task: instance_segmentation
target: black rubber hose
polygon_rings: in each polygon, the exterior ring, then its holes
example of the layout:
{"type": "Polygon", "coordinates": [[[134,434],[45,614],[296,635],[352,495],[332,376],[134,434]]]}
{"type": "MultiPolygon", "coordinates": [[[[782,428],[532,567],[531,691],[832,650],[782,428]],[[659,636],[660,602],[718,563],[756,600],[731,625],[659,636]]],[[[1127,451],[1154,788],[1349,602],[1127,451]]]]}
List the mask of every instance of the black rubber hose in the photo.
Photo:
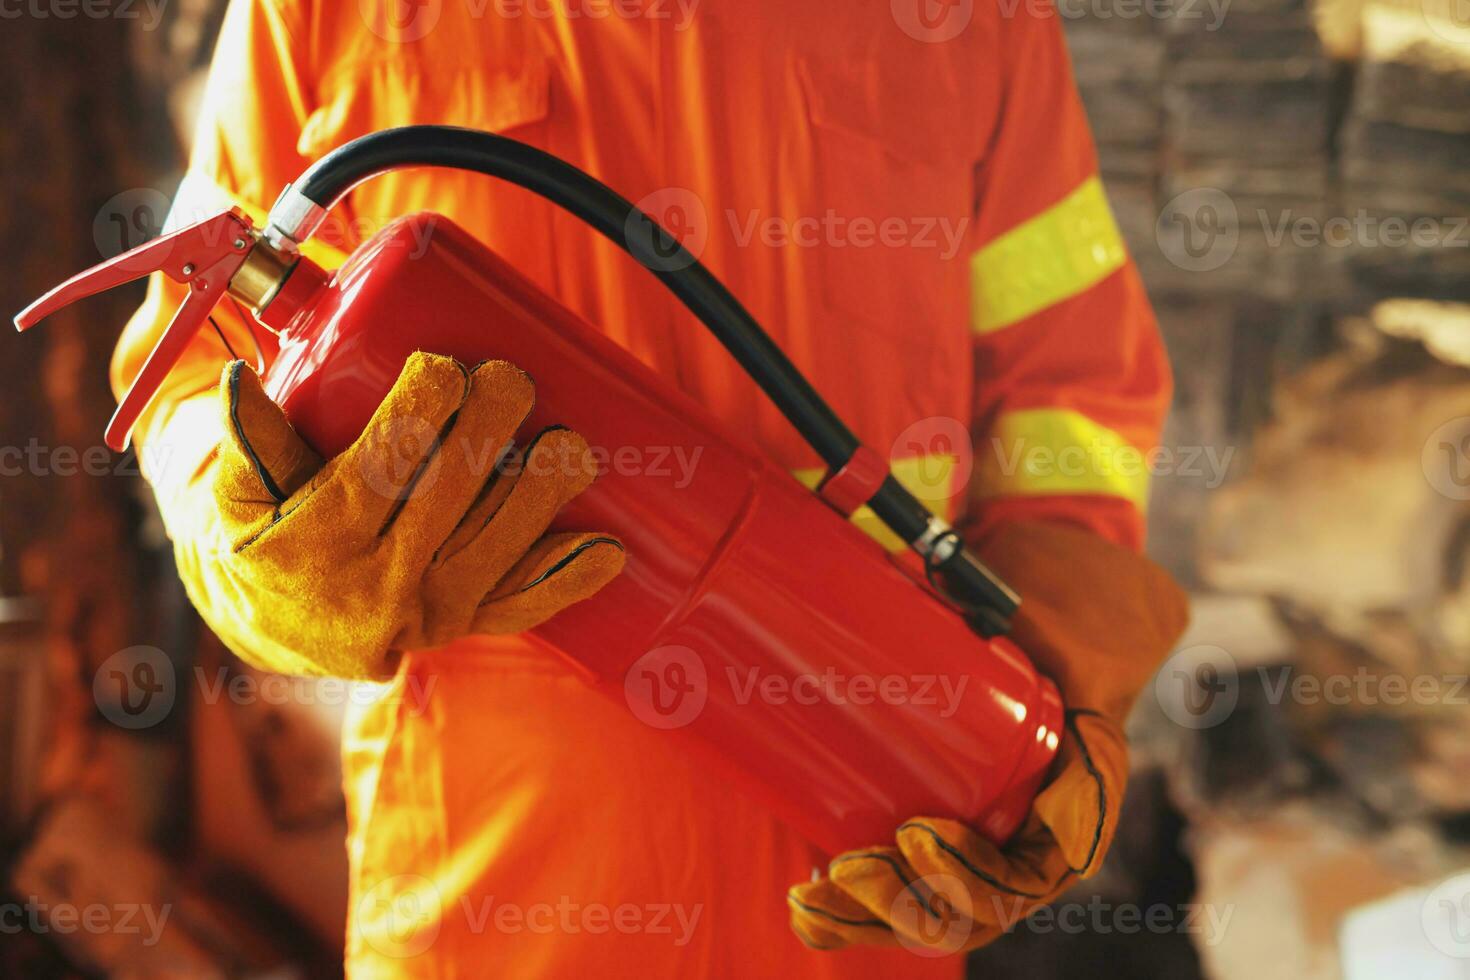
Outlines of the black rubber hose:
{"type": "MultiPolygon", "coordinates": [[[[653,218],[597,179],[551,154],[504,136],[458,127],[423,125],[385,130],[348,142],[315,162],[293,185],[294,191],[328,210],[356,185],[376,175],[409,166],[445,167],[482,173],[504,179],[532,191],[572,213],[632,255],[664,283],[717,337],[833,472],[845,465],[859,446],[858,439],[725,286],[653,218]]],[[[1015,594],[962,549],[940,568],[957,598],[1008,617],[1018,604],[1015,594]]],[[[905,542],[915,542],[929,527],[930,512],[891,476],[868,503],[881,520],[905,542]]],[[[997,632],[992,622],[983,632],[997,632]]]]}

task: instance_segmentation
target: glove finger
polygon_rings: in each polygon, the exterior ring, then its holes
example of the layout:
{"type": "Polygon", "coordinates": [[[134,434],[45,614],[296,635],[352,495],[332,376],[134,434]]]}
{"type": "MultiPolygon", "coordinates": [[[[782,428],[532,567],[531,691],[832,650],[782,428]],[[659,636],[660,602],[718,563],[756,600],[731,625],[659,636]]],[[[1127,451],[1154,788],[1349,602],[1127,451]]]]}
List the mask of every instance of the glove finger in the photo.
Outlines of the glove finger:
{"type": "Polygon", "coordinates": [[[1069,711],[1066,718],[1067,734],[1060,748],[1058,774],[1037,797],[1032,810],[1051,832],[1071,868],[1083,878],[1097,873],[1115,833],[1128,775],[1128,754],[1123,734],[1113,722],[1091,711],[1069,711]]]}
{"type": "Polygon", "coordinates": [[[897,942],[903,945],[938,954],[956,952],[965,947],[977,932],[977,925],[971,913],[973,903],[963,881],[946,875],[924,877],[917,874],[897,848],[884,847],[846,853],[834,859],[828,868],[831,880],[875,916],[888,922],[897,942]]]}
{"type": "Polygon", "coordinates": [[[472,633],[501,634],[520,632],[540,624],[563,609],[596,593],[622,570],[626,556],[620,541],[610,536],[592,533],[564,533],[550,535],[538,544],[517,564],[476,612],[472,625],[472,633]]]}
{"type": "Polygon", "coordinates": [[[357,440],[324,469],[322,491],[302,506],[329,508],[332,516],[322,515],[336,526],[366,527],[375,535],[388,532],[404,504],[420,485],[433,486],[442,462],[440,448],[447,425],[468,396],[470,385],[469,371],[453,358],[416,351],[408,358],[400,376],[357,440]]]}
{"type": "Polygon", "coordinates": [[[511,448],[480,489],[477,498],[453,531],[441,546],[436,557],[437,562],[442,565],[461,551],[480,534],[508,497],[516,482],[515,474],[522,468],[522,454],[519,449],[511,448]]]}
{"type": "Polygon", "coordinates": [[[320,469],[323,462],[290,425],[281,409],[265,394],[258,376],[242,359],[227,364],[221,376],[220,404],[226,436],[221,451],[222,469],[215,482],[216,501],[227,529],[233,536],[257,533],[260,524],[275,519],[276,511],[320,469]]]}
{"type": "Polygon", "coordinates": [[[963,881],[970,890],[971,914],[975,921],[1007,928],[1039,905],[1044,904],[1070,883],[1071,873],[1065,858],[1041,820],[1034,816],[1003,849],[957,821],[937,818],[914,818],[900,827],[897,836],[900,851],[919,878],[951,877],[963,881]]]}
{"type": "MultiPolygon", "coordinates": [[[[441,553],[435,575],[468,595],[476,602],[492,592],[544,534],[560,510],[595,479],[596,467],[581,436],[565,428],[555,427],[541,432],[519,457],[519,471],[502,473],[496,482],[509,482],[499,506],[489,512],[469,543],[447,556],[441,553]]],[[[480,515],[481,506],[470,508],[473,514],[480,515]]],[[[450,540],[462,537],[457,529],[450,540]]]]}
{"type": "Polygon", "coordinates": [[[437,464],[418,478],[394,523],[396,535],[410,532],[438,550],[475,502],[489,481],[496,480],[497,466],[511,445],[512,437],[535,405],[535,389],[529,375],[505,361],[486,361],[471,370],[469,394],[451,420],[440,447],[437,464]]]}
{"type": "Polygon", "coordinates": [[[886,921],[876,916],[828,878],[822,878],[816,881],[799,883],[788,891],[787,899],[792,929],[805,944],[814,949],[833,950],[856,944],[891,946],[896,944],[896,938],[886,921]]]}

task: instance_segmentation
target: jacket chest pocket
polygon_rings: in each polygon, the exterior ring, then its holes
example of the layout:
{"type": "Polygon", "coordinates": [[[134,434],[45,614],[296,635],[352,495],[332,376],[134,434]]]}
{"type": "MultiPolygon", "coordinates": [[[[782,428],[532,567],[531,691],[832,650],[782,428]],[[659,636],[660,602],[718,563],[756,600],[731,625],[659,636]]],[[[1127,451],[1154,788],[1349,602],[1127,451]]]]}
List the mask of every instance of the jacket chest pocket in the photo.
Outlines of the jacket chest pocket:
{"type": "MultiPolygon", "coordinates": [[[[934,114],[906,104],[907,94],[871,84],[854,85],[804,60],[798,66],[806,104],[812,158],[813,208],[806,218],[817,228],[816,269],[826,307],[854,327],[904,345],[931,348],[942,334],[967,329],[967,259],[973,197],[972,165],[934,114]]],[[[953,119],[957,130],[965,121],[953,119]]]]}

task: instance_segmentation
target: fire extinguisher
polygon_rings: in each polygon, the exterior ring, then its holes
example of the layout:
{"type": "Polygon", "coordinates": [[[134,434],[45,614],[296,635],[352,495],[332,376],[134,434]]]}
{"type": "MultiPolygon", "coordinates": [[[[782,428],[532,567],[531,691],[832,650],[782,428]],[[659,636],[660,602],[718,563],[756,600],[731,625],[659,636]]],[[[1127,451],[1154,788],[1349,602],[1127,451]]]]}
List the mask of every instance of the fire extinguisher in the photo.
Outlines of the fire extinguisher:
{"type": "Polygon", "coordinates": [[[656,472],[607,471],[559,516],[556,529],[597,528],[620,536],[628,554],[624,573],[595,597],[565,611],[528,635],[652,725],[670,730],[830,854],[890,838],[900,821],[918,814],[960,818],[1000,842],[1021,823],[1057,748],[1063,713],[1056,689],[1004,635],[1019,599],[965,548],[959,536],[892,478],[885,458],[860,442],[726,288],[653,219],[594,178],[554,156],[505,137],[448,126],[413,126],[370,134],[327,154],[284,190],[261,230],[237,208],[157,238],[69,279],[15,317],[21,331],[68,303],[159,270],[190,290],[108,425],[107,443],[124,450],[134,423],[214,306],[226,293],[242,301],[279,340],[279,354],[264,376],[267,391],[306,440],[326,458],[342,450],[359,434],[414,350],[428,350],[472,363],[491,358],[510,360],[534,377],[538,396],[532,426],[560,422],[581,433],[592,447],[658,446],[698,459],[691,482],[680,486],[656,472]],[[332,274],[299,253],[337,202],[358,183],[389,170],[417,166],[453,167],[500,177],[547,197],[628,251],[664,283],[710,329],[829,467],[815,493],[806,489],[694,402],[442,215],[399,218],[362,245],[332,274]],[[865,504],[919,555],[922,574],[893,559],[846,518],[865,504]],[[885,696],[894,677],[904,682],[904,696],[885,696]],[[773,681],[793,697],[763,697],[773,681]]]}

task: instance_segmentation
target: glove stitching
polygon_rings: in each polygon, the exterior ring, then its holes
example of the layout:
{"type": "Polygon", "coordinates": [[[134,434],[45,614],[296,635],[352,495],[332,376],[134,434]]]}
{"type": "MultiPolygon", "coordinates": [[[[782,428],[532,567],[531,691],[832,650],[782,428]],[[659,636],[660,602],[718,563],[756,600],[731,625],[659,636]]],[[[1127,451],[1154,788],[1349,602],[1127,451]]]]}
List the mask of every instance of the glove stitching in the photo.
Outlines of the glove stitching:
{"type": "Polygon", "coordinates": [[[583,553],[592,547],[599,544],[611,544],[622,552],[624,549],[620,541],[610,537],[600,536],[584,542],[560,559],[535,579],[519,589],[516,593],[524,593],[541,584],[547,579],[564,568],[583,553]]]}
{"type": "Polygon", "coordinates": [[[1087,859],[1080,868],[1070,868],[1079,875],[1093,864],[1101,844],[1101,840],[1108,813],[1106,788],[1102,775],[1096,766],[1086,742],[1082,737],[1076,723],[1076,718],[1083,715],[1101,718],[1105,717],[1099,712],[1089,709],[1070,709],[1065,714],[1065,722],[1068,729],[1077,740],[1085,767],[1096,783],[1099,797],[1099,816],[1094,831],[1092,843],[1087,859]]]}
{"type": "Polygon", "coordinates": [[[792,894],[788,894],[787,899],[790,904],[810,914],[844,925],[870,927],[876,927],[891,929],[890,924],[878,918],[873,918],[862,920],[851,919],[843,917],[803,902],[792,894]]]}
{"type": "MultiPolygon", "coordinates": [[[[507,442],[485,482],[476,496],[476,504],[497,485],[500,480],[511,476],[503,471],[505,461],[515,449],[513,438],[507,442]]],[[[536,434],[529,443],[520,450],[522,466],[528,465],[531,452],[542,437],[551,432],[568,429],[563,425],[555,424],[546,427],[536,434]]],[[[485,518],[477,532],[482,531],[490,525],[509,502],[513,488],[511,492],[507,492],[495,509],[485,518]]],[[[454,556],[446,555],[445,560],[454,556]]]]}
{"type": "Polygon", "coordinates": [[[906,829],[919,829],[928,833],[939,847],[960,863],[969,872],[996,889],[1019,897],[1031,899],[1042,899],[1046,893],[1033,893],[1015,888],[1001,881],[974,865],[956,848],[941,836],[933,827],[917,822],[908,822],[897,828],[900,833],[906,829]]]}
{"type": "Polygon", "coordinates": [[[244,360],[235,360],[231,365],[229,388],[230,392],[230,419],[237,438],[243,448],[266,492],[270,494],[277,505],[284,503],[287,498],[260,459],[239,421],[238,412],[240,372],[244,364],[244,360]]]}
{"type": "Polygon", "coordinates": [[[869,852],[862,852],[845,855],[834,859],[829,867],[851,860],[877,860],[886,863],[904,885],[905,889],[910,892],[926,911],[933,915],[928,899],[919,892],[915,885],[916,883],[905,876],[899,863],[891,856],[884,854],[869,852]]]}
{"type": "Polygon", "coordinates": [[[429,468],[439,456],[447,438],[458,419],[462,408],[470,393],[471,380],[469,371],[455,359],[451,361],[462,373],[463,389],[458,406],[445,420],[437,434],[431,448],[424,456],[415,472],[399,494],[398,498],[386,516],[378,532],[380,538],[388,534],[400,513],[414,494],[418,484],[429,468]]]}

